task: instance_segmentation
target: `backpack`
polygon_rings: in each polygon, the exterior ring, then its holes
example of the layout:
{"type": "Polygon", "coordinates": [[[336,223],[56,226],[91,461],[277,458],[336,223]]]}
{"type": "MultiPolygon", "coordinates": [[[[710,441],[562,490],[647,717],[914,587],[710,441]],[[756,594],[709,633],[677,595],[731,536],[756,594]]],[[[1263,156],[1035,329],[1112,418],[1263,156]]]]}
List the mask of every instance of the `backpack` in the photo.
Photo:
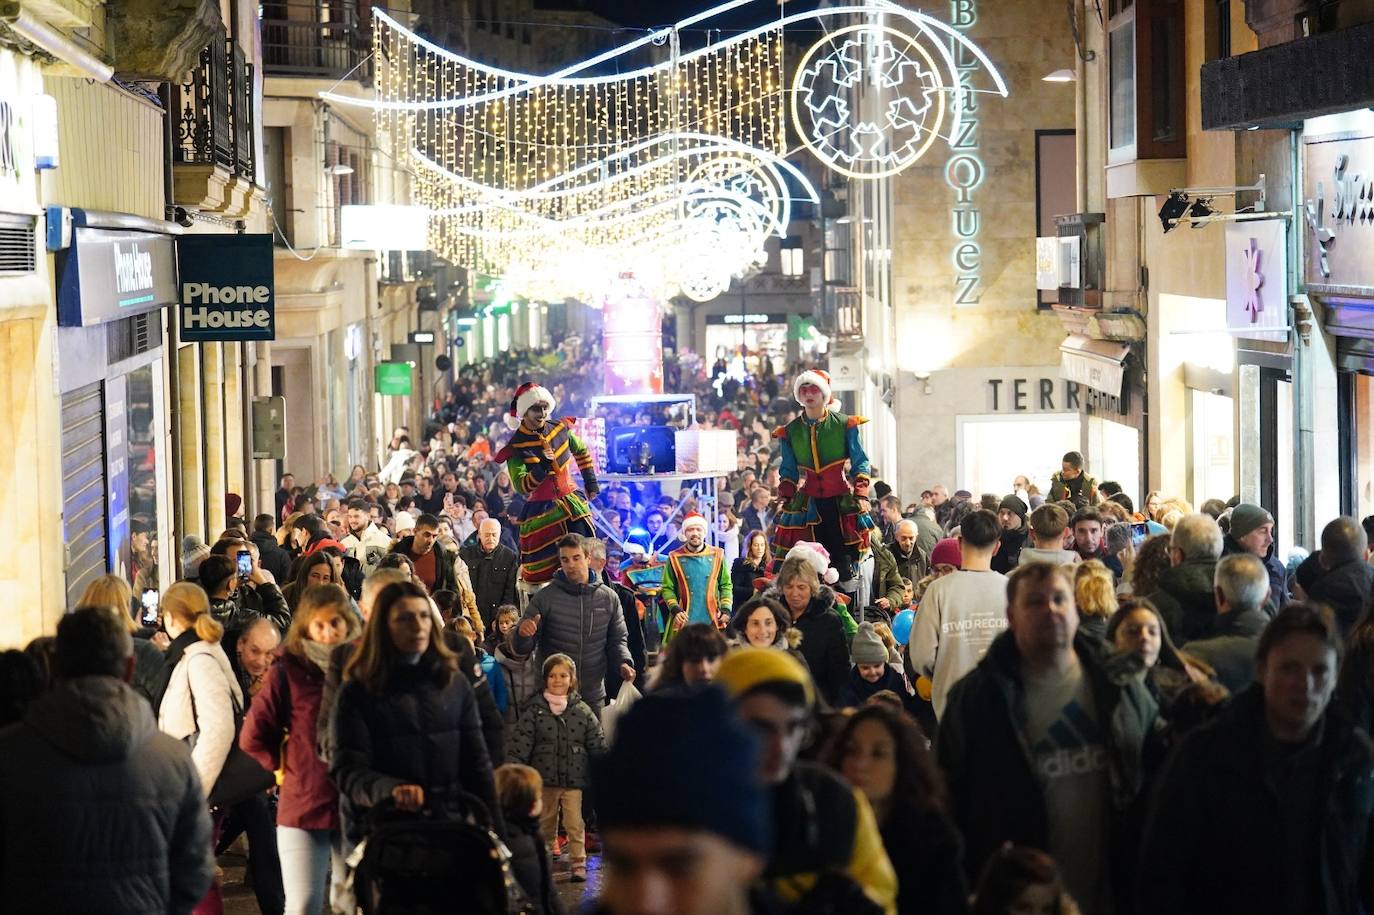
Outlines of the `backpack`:
{"type": "Polygon", "coordinates": [[[462,900],[461,910],[472,915],[530,915],[536,910],[516,880],[509,850],[492,830],[485,806],[473,795],[463,794],[455,799],[440,798],[437,792],[427,797],[426,809],[416,813],[399,812],[389,800],[373,808],[366,836],[349,857],[347,882],[363,915],[425,915],[454,912],[455,900],[462,900]]]}

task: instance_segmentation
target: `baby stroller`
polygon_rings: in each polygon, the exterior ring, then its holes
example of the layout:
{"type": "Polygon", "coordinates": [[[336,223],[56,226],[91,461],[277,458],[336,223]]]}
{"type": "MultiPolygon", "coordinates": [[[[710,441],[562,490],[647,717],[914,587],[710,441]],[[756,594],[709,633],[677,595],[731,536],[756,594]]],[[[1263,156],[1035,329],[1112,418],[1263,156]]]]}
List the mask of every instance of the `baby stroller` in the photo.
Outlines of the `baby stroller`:
{"type": "Polygon", "coordinates": [[[427,797],[425,809],[412,813],[400,811],[389,801],[372,809],[366,836],[350,856],[348,881],[362,915],[435,915],[460,912],[475,915],[522,915],[534,911],[511,871],[509,850],[491,828],[491,818],[482,801],[470,794],[437,792],[427,797]]]}

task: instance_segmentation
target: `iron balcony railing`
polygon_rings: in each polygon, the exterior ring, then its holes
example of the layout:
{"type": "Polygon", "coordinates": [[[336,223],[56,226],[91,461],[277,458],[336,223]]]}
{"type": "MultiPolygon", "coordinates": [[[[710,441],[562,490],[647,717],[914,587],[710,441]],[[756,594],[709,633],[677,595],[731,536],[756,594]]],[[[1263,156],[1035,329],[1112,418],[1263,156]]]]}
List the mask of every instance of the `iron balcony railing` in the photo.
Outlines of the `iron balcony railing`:
{"type": "Polygon", "coordinates": [[[859,340],[864,336],[863,319],[863,299],[860,290],[854,287],[836,286],[825,286],[821,301],[817,302],[816,322],[819,330],[834,339],[845,340],[859,340]]]}
{"type": "Polygon", "coordinates": [[[263,4],[261,26],[264,72],[269,75],[313,76],[339,79],[357,69],[359,79],[369,75],[359,66],[367,59],[370,32],[362,26],[355,6],[350,2],[328,2],[306,3],[268,2],[263,4]]]}
{"type": "Polygon", "coordinates": [[[201,50],[197,64],[178,87],[177,99],[179,130],[175,153],[176,164],[218,165],[253,181],[255,171],[253,108],[253,69],[236,43],[228,39],[222,26],[206,47],[201,50]]]}

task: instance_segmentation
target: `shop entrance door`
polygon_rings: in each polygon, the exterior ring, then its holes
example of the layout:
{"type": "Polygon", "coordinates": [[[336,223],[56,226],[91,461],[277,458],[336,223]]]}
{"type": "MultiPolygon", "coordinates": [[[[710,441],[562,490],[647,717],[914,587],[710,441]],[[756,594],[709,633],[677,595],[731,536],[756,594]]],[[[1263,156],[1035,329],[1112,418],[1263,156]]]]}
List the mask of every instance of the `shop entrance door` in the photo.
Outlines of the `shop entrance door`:
{"type": "Polygon", "coordinates": [[[1189,502],[1196,508],[1209,498],[1228,499],[1236,492],[1234,425],[1234,401],[1232,397],[1190,388],[1191,427],[1189,502]]]}

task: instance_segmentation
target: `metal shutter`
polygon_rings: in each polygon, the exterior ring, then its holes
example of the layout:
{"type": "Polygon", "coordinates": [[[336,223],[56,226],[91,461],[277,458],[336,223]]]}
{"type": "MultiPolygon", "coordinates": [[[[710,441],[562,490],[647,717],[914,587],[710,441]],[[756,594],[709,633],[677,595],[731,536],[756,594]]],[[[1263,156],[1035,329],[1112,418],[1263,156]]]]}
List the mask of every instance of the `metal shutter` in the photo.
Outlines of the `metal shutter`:
{"type": "Polygon", "coordinates": [[[62,445],[63,513],[67,597],[69,609],[74,607],[89,582],[106,573],[106,495],[102,385],[98,382],[62,395],[62,445]]]}

